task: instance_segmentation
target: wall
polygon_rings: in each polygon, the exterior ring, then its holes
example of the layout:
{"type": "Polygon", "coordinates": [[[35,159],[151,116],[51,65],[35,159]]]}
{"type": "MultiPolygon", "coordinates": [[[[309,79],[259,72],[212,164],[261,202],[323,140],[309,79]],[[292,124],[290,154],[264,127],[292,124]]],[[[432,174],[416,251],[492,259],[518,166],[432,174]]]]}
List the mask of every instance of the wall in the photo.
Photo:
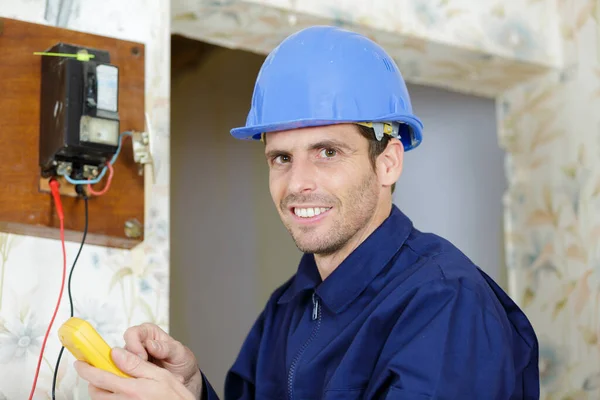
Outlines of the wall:
{"type": "MultiPolygon", "coordinates": [[[[337,23],[350,24],[359,24],[365,28],[402,35],[424,38],[428,41],[511,58],[517,58],[524,61],[547,63],[555,66],[560,60],[558,36],[552,28],[557,22],[555,8],[547,6],[549,1],[530,1],[525,5],[518,1],[499,2],[488,0],[473,1],[469,0],[447,0],[437,1],[419,0],[392,2],[385,0],[376,0],[369,2],[362,2],[354,0],[245,0],[245,2],[276,7],[291,13],[303,13],[326,18],[333,18],[337,23]],[[535,42],[535,46],[528,46],[525,42],[535,42]]],[[[214,2],[196,1],[197,4],[214,2]]],[[[187,3],[183,0],[174,3],[187,3]]]]}
{"type": "Polygon", "coordinates": [[[383,45],[395,59],[406,78],[412,82],[447,88],[457,91],[494,97],[509,87],[523,83],[560,64],[562,54],[559,44],[558,15],[554,6],[555,0],[534,1],[458,0],[419,0],[401,1],[379,0],[365,2],[357,0],[173,0],[172,5],[172,32],[227,47],[265,54],[291,33],[308,26],[326,24],[349,28],[367,35],[383,45]]]}
{"type": "Polygon", "coordinates": [[[509,151],[508,170],[510,182],[506,208],[506,234],[511,293],[520,303],[532,320],[540,337],[541,349],[540,369],[544,393],[550,398],[600,399],[600,346],[599,335],[600,279],[600,101],[600,4],[596,1],[559,2],[562,50],[565,56],[564,68],[502,94],[498,100],[499,131],[503,145],[509,151]]]}
{"type": "MultiPolygon", "coordinates": [[[[85,247],[73,278],[73,292],[77,315],[89,319],[111,345],[122,345],[122,334],[128,326],[145,321],[157,322],[166,329],[168,325],[169,285],[169,72],[168,56],[170,43],[169,1],[165,0],[136,0],[125,2],[110,0],[99,2],[75,0],[68,1],[50,0],[0,0],[0,16],[38,23],[55,25],[97,34],[141,42],[146,45],[146,109],[152,129],[153,153],[156,164],[156,185],[147,180],[146,242],[130,252],[91,246],[85,247]]],[[[50,321],[60,286],[62,263],[61,245],[57,241],[11,235],[0,233],[0,399],[21,400],[29,395],[43,336],[50,321]]],[[[36,398],[50,398],[52,374],[60,346],[55,330],[69,315],[67,291],[47,344],[39,378],[36,398]]],[[[73,358],[67,353],[60,364],[58,399],[87,398],[87,383],[79,381],[72,366],[73,358]]],[[[67,247],[68,263],[72,263],[78,248],[77,244],[69,243],[67,247]]]]}
{"type": "Polygon", "coordinates": [[[422,119],[428,135],[417,151],[406,153],[403,172],[394,195],[395,201],[412,220],[418,229],[435,233],[450,240],[485,271],[506,288],[502,227],[503,213],[502,197],[507,186],[504,171],[504,152],[499,148],[497,136],[495,104],[493,100],[472,96],[463,95],[430,87],[408,85],[414,109],[422,119]]]}

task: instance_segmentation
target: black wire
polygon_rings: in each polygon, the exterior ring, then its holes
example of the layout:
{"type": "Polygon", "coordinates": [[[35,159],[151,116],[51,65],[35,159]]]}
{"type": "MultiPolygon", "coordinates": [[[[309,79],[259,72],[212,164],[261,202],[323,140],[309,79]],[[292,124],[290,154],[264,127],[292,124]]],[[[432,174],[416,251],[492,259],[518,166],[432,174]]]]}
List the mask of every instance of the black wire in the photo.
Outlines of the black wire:
{"type": "MultiPolygon", "coordinates": [[[[89,215],[88,208],[88,198],[81,186],[77,185],[76,188],[77,192],[81,195],[84,200],[85,208],[85,223],[82,240],[79,249],[72,266],[69,274],[68,281],[68,292],[70,307],[70,316],[73,317],[74,315],[74,308],[71,290],[71,282],[74,269],[80,255],[85,242],[88,230],[89,215]]],[[[56,365],[54,370],[52,388],[52,399],[55,400],[55,393],[57,377],[58,372],[60,363],[64,349],[62,346],[57,359],[56,365]]]]}

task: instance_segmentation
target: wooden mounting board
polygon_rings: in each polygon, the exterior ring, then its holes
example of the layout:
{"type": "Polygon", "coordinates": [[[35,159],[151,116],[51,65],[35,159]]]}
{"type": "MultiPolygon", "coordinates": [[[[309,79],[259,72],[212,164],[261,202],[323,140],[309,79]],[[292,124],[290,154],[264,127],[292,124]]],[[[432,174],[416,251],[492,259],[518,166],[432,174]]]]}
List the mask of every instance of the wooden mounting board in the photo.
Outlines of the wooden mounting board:
{"type": "MultiPolygon", "coordinates": [[[[59,42],[105,50],[110,53],[111,63],[119,67],[119,111],[121,122],[121,131],[144,131],[145,81],[145,49],[143,44],[10,19],[0,17],[0,231],[32,236],[59,239],[59,224],[51,194],[45,192],[38,165],[39,142],[41,57],[33,52],[45,51],[59,42]]],[[[86,243],[112,247],[131,248],[143,240],[143,234],[135,238],[126,236],[125,227],[127,221],[136,220],[144,225],[144,181],[133,159],[131,138],[125,138],[121,153],[114,167],[114,177],[110,190],[103,197],[91,197],[89,201],[89,228],[86,243]]],[[[65,195],[61,197],[65,214],[66,240],[80,242],[84,227],[84,205],[82,199],[73,198],[69,193],[69,188],[63,188],[65,195]]],[[[100,191],[105,180],[93,188],[100,191]]]]}

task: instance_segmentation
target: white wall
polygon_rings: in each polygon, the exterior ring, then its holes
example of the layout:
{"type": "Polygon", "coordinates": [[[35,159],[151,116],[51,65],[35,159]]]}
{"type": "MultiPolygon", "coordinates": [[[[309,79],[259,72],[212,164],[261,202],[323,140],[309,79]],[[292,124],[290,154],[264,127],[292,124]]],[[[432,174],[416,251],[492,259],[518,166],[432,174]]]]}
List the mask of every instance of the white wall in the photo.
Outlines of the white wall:
{"type": "MultiPolygon", "coordinates": [[[[251,53],[216,48],[196,68],[172,79],[171,137],[172,155],[171,197],[172,209],[171,333],[195,352],[203,369],[217,390],[221,390],[225,374],[233,361],[248,330],[273,289],[295,272],[300,255],[276,214],[269,192],[262,143],[238,141],[230,137],[229,129],[244,123],[256,75],[264,58],[251,53]]],[[[501,155],[495,147],[494,110],[490,101],[411,86],[415,104],[426,124],[426,135],[423,147],[407,156],[405,173],[397,187],[399,202],[419,226],[446,234],[477,257],[487,256],[487,270],[498,268],[500,198],[503,191],[501,155]],[[440,208],[449,204],[452,211],[447,213],[440,208]],[[489,186],[476,186],[489,179],[489,186]],[[443,220],[451,225],[442,229],[443,220]],[[460,222],[463,217],[470,223],[460,222]],[[417,189],[424,182],[430,183],[417,189]]]]}
{"type": "Polygon", "coordinates": [[[425,124],[423,144],[415,150],[406,153],[404,171],[396,187],[394,201],[413,221],[417,229],[435,233],[448,239],[457,246],[485,271],[505,287],[505,280],[502,223],[503,213],[502,198],[507,186],[504,171],[504,153],[497,143],[495,108],[494,100],[459,94],[429,87],[409,85],[414,110],[425,124]]]}

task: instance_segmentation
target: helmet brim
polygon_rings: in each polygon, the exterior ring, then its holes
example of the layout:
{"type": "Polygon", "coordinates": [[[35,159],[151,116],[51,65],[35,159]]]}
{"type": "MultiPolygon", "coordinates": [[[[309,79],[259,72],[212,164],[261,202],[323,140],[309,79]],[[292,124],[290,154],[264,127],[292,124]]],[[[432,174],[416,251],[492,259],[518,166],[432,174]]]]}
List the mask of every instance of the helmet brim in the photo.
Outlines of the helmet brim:
{"type": "Polygon", "coordinates": [[[392,114],[373,119],[365,120],[334,120],[312,119],[304,119],[280,122],[268,124],[250,126],[235,128],[230,131],[233,137],[242,140],[260,140],[262,133],[274,132],[313,127],[347,123],[370,122],[396,122],[406,125],[409,131],[409,135],[401,135],[401,140],[404,146],[404,150],[407,151],[415,148],[421,143],[422,139],[423,124],[418,118],[412,115],[400,114],[392,114]]]}

